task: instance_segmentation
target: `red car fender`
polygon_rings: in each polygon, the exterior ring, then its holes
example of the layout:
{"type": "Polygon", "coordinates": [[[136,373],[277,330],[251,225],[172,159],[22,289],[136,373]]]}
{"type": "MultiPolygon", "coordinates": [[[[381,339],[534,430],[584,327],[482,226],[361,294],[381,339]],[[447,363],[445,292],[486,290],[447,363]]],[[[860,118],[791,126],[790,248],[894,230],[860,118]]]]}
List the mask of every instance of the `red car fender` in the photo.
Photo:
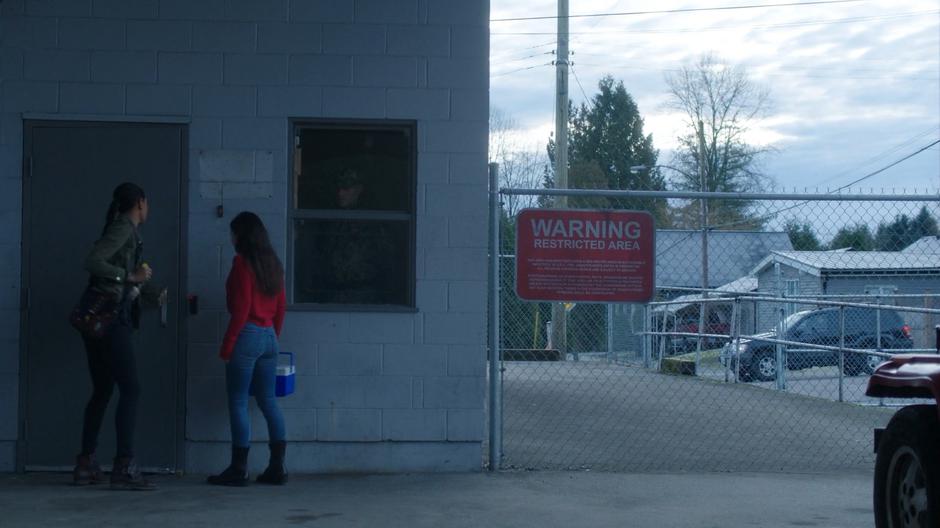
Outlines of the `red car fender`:
{"type": "Polygon", "coordinates": [[[872,397],[919,398],[931,398],[938,403],[938,419],[940,419],[940,355],[912,354],[894,355],[884,363],[879,365],[869,380],[866,395],[872,397]]]}

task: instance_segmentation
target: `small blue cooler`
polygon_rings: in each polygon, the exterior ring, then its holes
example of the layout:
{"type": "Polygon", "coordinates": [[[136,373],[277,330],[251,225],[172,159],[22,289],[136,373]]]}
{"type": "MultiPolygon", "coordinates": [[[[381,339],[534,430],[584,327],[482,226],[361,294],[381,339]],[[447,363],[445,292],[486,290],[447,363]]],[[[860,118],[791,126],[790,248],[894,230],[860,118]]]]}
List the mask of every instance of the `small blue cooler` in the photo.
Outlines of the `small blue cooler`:
{"type": "Polygon", "coordinates": [[[289,356],[290,364],[279,364],[276,369],[276,380],[275,393],[276,397],[283,397],[294,393],[295,387],[295,375],[294,354],[291,352],[280,352],[279,355],[285,355],[289,356]]]}

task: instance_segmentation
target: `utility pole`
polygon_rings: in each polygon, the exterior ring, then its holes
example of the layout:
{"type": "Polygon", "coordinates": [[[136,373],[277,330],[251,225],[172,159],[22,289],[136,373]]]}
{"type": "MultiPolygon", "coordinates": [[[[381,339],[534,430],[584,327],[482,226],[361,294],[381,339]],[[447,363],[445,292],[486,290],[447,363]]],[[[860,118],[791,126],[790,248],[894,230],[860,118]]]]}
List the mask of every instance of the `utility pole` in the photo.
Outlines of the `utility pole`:
{"type": "MultiPolygon", "coordinates": [[[[556,67],[556,112],[555,135],[556,139],[555,160],[555,187],[561,189],[568,188],[568,135],[567,131],[568,117],[568,66],[569,13],[568,0],[558,0],[556,67]]],[[[566,320],[567,314],[563,303],[553,303],[552,310],[551,341],[553,347],[559,351],[562,360],[566,359],[567,346],[566,339],[566,320]]],[[[556,202],[558,208],[567,208],[567,197],[559,196],[556,202]]]]}
{"type": "MultiPolygon", "coordinates": [[[[708,207],[707,198],[702,197],[701,201],[702,257],[702,298],[706,299],[708,295],[709,282],[708,275],[709,271],[708,262],[708,207]]],[[[700,189],[703,193],[708,191],[707,182],[706,153],[703,122],[699,119],[697,132],[699,147],[699,157],[700,189]]],[[[708,306],[704,301],[700,308],[699,326],[698,330],[700,334],[706,333],[706,326],[708,306]]],[[[697,369],[699,365],[702,346],[702,340],[701,335],[697,340],[695,363],[697,369]]]]}
{"type": "MultiPolygon", "coordinates": [[[[708,206],[707,199],[703,197],[701,201],[702,252],[702,286],[703,290],[707,290],[709,286],[708,273],[708,206]]],[[[699,162],[700,180],[701,192],[708,192],[707,182],[706,159],[706,152],[703,121],[699,120],[698,125],[699,149],[699,162]]]]}

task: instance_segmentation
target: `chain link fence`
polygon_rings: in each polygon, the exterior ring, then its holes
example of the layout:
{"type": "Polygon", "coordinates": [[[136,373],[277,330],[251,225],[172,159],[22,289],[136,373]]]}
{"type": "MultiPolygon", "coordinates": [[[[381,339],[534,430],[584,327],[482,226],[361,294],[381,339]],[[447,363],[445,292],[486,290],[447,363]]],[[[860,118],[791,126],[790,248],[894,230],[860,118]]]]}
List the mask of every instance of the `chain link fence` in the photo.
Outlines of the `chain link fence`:
{"type": "Polygon", "coordinates": [[[499,410],[490,413],[500,468],[579,469],[618,471],[792,471],[868,467],[873,463],[872,430],[885,425],[900,402],[865,397],[868,375],[879,362],[895,353],[937,353],[935,327],[940,321],[940,238],[936,237],[940,198],[936,195],[802,195],[503,189],[501,193],[498,264],[498,316],[499,377],[490,394],[499,410]],[[627,304],[528,302],[515,295],[515,221],[522,207],[650,211],[656,220],[656,294],[652,302],[627,304]],[[707,201],[707,227],[702,230],[700,208],[707,201]]]}

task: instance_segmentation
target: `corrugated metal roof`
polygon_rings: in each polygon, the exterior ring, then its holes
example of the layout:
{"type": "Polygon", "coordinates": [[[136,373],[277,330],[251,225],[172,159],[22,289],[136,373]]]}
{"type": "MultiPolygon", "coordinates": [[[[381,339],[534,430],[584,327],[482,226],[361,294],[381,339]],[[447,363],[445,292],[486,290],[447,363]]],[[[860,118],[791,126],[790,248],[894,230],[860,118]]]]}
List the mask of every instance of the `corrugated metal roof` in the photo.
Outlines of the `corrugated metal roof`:
{"type": "Polygon", "coordinates": [[[774,262],[780,262],[803,270],[814,275],[844,272],[875,272],[879,273],[894,272],[940,272],[940,254],[916,254],[900,252],[870,251],[774,251],[772,255],[763,260],[754,270],[754,274],[758,273],[774,262]]]}
{"type": "MultiPolygon", "coordinates": [[[[716,291],[732,293],[744,293],[757,291],[758,287],[758,280],[756,277],[746,276],[715,288],[716,291]]],[[[701,294],[690,294],[678,297],[673,301],[686,301],[686,304],[676,304],[660,305],[653,310],[656,312],[661,312],[665,311],[670,313],[677,312],[689,306],[702,298],[701,294]]]]}
{"type": "MultiPolygon", "coordinates": [[[[727,284],[747,275],[763,259],[774,250],[786,251],[793,249],[787,233],[780,232],[710,231],[708,235],[709,269],[709,285],[727,284]]],[[[701,287],[702,254],[701,231],[695,230],[656,230],[656,284],[658,288],[681,287],[701,287]]]]}
{"type": "Polygon", "coordinates": [[[940,254],[940,236],[927,236],[921,238],[902,250],[902,253],[923,254],[940,254]]]}

